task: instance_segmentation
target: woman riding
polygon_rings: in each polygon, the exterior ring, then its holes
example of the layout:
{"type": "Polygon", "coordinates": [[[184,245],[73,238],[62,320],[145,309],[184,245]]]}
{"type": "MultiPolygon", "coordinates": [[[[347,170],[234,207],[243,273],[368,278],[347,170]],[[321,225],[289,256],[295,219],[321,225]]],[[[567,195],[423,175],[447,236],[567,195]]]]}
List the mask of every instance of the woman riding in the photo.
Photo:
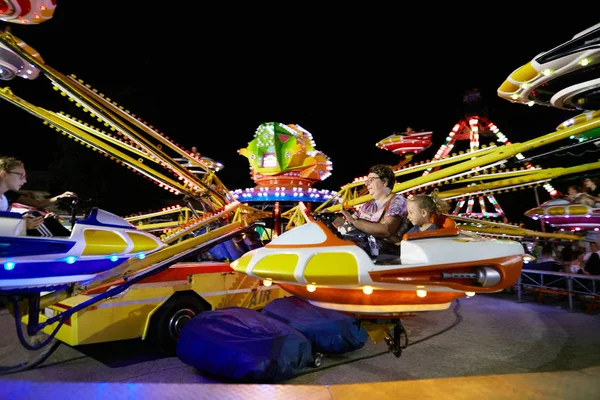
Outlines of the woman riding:
{"type": "Polygon", "coordinates": [[[378,164],[371,167],[365,182],[368,190],[373,199],[364,203],[354,214],[346,210],[342,210],[343,219],[339,218],[335,225],[340,226],[344,221],[354,228],[378,238],[386,238],[397,244],[400,242],[403,233],[407,230],[406,209],[406,201],[402,195],[391,193],[396,181],[393,169],[388,165],[378,164]]]}

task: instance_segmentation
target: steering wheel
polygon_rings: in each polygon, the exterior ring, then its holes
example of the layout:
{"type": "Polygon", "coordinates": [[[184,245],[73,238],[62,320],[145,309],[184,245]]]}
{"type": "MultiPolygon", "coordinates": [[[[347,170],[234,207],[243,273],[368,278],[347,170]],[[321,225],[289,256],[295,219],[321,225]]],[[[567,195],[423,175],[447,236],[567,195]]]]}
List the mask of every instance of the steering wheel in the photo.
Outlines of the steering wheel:
{"type": "Polygon", "coordinates": [[[63,203],[72,207],[72,206],[76,206],[79,202],[79,197],[75,196],[72,196],[68,197],[63,197],[58,200],[63,203]]]}
{"type": "Polygon", "coordinates": [[[81,199],[77,196],[71,196],[67,197],[63,197],[59,199],[59,202],[68,206],[70,210],[70,218],[71,230],[72,230],[77,220],[77,215],[78,206],[80,202],[85,203],[90,201],[92,199],[81,199]]]}
{"type": "Polygon", "coordinates": [[[333,225],[335,219],[340,216],[340,214],[331,212],[324,212],[320,213],[313,214],[314,219],[323,223],[335,234],[340,238],[344,240],[349,240],[358,243],[364,241],[365,243],[369,235],[363,231],[359,229],[352,229],[343,234],[338,228],[333,225]]]}
{"type": "Polygon", "coordinates": [[[340,215],[332,212],[322,212],[320,213],[315,213],[313,216],[315,220],[323,223],[338,237],[343,240],[352,242],[362,249],[372,258],[372,255],[368,240],[369,234],[359,229],[353,229],[343,234],[333,225],[333,221],[340,215]]]}

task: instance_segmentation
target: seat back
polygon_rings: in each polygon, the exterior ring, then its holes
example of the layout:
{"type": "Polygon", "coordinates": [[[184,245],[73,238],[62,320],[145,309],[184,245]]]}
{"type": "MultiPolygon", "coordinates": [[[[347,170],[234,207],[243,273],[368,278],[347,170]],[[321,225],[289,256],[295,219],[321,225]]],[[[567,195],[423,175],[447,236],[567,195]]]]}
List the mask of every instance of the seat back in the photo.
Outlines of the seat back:
{"type": "Polygon", "coordinates": [[[436,225],[440,228],[456,228],[457,226],[456,222],[452,218],[448,216],[443,214],[439,214],[434,218],[433,222],[436,225]]]}
{"type": "Polygon", "coordinates": [[[438,237],[459,236],[460,232],[458,228],[438,228],[440,229],[428,230],[419,232],[409,233],[404,234],[402,240],[410,240],[431,238],[438,237]]]}
{"type": "Polygon", "coordinates": [[[24,236],[26,233],[26,226],[25,221],[19,213],[9,212],[0,212],[0,236],[24,236]]]}

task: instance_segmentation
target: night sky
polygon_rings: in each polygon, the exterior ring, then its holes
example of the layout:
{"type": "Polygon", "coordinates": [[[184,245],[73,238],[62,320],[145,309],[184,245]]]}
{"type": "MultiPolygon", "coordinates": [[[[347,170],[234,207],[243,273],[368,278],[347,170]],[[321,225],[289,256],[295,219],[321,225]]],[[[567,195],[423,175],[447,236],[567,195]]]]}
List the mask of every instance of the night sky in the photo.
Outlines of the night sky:
{"type": "MultiPolygon", "coordinates": [[[[598,22],[594,12],[569,21],[566,8],[541,17],[517,10],[439,9],[435,21],[425,12],[386,9],[368,10],[348,5],[334,11],[307,8],[269,9],[225,4],[209,9],[198,3],[187,11],[183,2],[162,4],[161,8],[147,6],[148,2],[127,1],[116,10],[105,9],[111,2],[59,1],[53,19],[38,25],[24,26],[0,22],[0,30],[9,25],[12,33],[39,51],[46,63],[64,74],[74,74],[188,148],[197,146],[202,154],[226,164],[219,176],[230,189],[252,187],[247,159],[236,152],[250,142],[259,124],[272,121],[298,124],[312,133],[317,147],[333,161],[333,175],[315,187],[334,190],[364,174],[375,163],[397,164],[399,157],[374,146],[378,140],[408,127],[434,132],[434,144],[414,160],[431,159],[453,125],[465,115],[463,96],[467,90],[478,88],[490,118],[513,143],[554,131],[561,122],[578,113],[538,106],[530,107],[511,103],[496,96],[497,88],[511,72],[541,53],[569,40],[574,35],[598,22]]],[[[51,190],[71,189],[87,195],[98,205],[122,214],[159,208],[154,199],[169,197],[144,179],[58,134],[24,111],[0,101],[2,152],[22,158],[29,170],[49,170],[52,175],[51,190]]],[[[41,77],[34,81],[17,80],[0,83],[30,102],[55,111],[63,110],[76,115],[76,108],[53,90],[47,79],[41,77]]],[[[533,193],[517,192],[531,198],[525,205],[521,199],[498,197],[501,205],[511,210],[517,221],[533,200],[533,193]]],[[[565,157],[548,162],[566,165],[580,163],[574,158],[565,157]]],[[[460,143],[455,150],[466,149],[468,143],[460,143]]]]}

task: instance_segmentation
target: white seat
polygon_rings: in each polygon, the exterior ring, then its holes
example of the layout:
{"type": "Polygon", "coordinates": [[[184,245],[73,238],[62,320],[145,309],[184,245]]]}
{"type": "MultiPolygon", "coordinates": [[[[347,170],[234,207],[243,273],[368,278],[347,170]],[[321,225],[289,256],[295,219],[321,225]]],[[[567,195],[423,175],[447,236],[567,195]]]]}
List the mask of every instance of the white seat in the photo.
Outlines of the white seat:
{"type": "Polygon", "coordinates": [[[0,236],[26,236],[26,224],[24,219],[22,219],[21,215],[17,213],[3,213],[6,215],[0,215],[0,236]]]}

